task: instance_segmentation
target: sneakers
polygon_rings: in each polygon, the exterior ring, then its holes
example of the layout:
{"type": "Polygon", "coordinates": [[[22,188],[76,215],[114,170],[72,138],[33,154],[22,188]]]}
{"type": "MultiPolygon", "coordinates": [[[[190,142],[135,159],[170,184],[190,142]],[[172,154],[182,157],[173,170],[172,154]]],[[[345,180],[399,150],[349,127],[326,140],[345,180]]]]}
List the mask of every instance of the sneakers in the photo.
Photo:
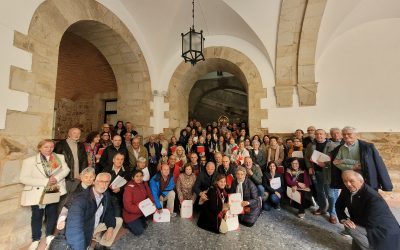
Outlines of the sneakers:
{"type": "Polygon", "coordinates": [[[301,219],[304,219],[305,217],[305,213],[300,213],[296,215],[301,219]]]}
{"type": "Polygon", "coordinates": [[[51,242],[54,238],[56,236],[50,235],[46,237],[46,248],[45,249],[47,250],[49,247],[51,242]]]}
{"type": "Polygon", "coordinates": [[[33,241],[29,247],[28,250],[36,250],[38,248],[39,244],[40,241],[33,241]]]}
{"type": "Polygon", "coordinates": [[[172,213],[171,214],[171,218],[178,216],[176,215],[178,214],[174,212],[172,213]]]}

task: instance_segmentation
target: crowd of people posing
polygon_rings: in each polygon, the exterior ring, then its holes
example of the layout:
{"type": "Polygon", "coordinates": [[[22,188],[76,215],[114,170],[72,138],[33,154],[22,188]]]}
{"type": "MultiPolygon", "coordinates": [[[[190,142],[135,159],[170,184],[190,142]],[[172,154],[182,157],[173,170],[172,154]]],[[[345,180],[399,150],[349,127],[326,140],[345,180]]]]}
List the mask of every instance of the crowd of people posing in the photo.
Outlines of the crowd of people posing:
{"type": "MultiPolygon", "coordinates": [[[[342,129],[333,128],[327,133],[322,129],[316,129],[311,125],[307,130],[307,137],[300,128],[284,141],[281,137],[254,135],[250,137],[246,123],[228,125],[213,123],[203,128],[198,121],[192,119],[177,137],[172,136],[168,141],[163,134],[149,136],[147,142],[143,145],[143,137],[134,130],[131,123],[119,121],[114,128],[108,124],[103,124],[102,131],[89,133],[84,143],[79,142],[81,131],[77,128],[70,128],[68,138],[55,143],[47,138],[38,144],[38,154],[23,161],[20,180],[25,185],[22,196],[21,204],[32,208],[32,243],[29,249],[37,249],[40,240],[43,216],[46,215],[46,245],[55,244],[65,244],[66,249],[86,249],[93,246],[92,238],[96,241],[96,249],[110,247],[120,227],[124,226],[135,235],[141,235],[147,227],[147,220],[139,204],[149,198],[159,214],[168,209],[172,218],[176,216],[183,201],[191,200],[200,228],[217,233],[221,232],[221,224],[229,208],[229,194],[240,194],[243,213],[238,215],[239,224],[250,227],[255,224],[262,210],[280,209],[282,200],[296,192],[301,199],[288,199],[290,204],[298,209],[297,217],[303,219],[307,208],[315,201],[318,209],[311,211],[316,215],[328,214],[328,221],[334,224],[338,222],[335,206],[340,189],[349,187],[342,180],[342,171],[351,170],[359,174],[372,189],[389,191],[393,188],[389,176],[381,158],[373,145],[357,139],[355,129],[350,127],[342,129]],[[43,198],[57,193],[59,197],[46,203],[43,198]],[[329,158],[316,158],[314,150],[329,158]],[[53,241],[55,230],[65,238],[57,237],[53,241]]],[[[340,222],[345,224],[345,214],[338,211],[340,222]]]]}

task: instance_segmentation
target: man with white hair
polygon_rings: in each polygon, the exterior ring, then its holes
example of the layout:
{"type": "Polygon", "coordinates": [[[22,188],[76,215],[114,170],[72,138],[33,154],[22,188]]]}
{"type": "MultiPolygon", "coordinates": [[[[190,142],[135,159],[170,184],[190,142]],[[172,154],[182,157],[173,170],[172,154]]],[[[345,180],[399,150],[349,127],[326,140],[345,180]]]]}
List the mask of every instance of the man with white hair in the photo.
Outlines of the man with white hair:
{"type": "Polygon", "coordinates": [[[374,189],[376,190],[381,189],[384,191],[392,191],[393,187],[391,180],[386,167],[379,153],[373,144],[362,140],[357,139],[356,129],[348,126],[342,129],[343,139],[345,143],[340,147],[333,164],[341,170],[343,171],[348,170],[353,170],[360,173],[364,178],[366,183],[374,189]]]}
{"type": "Polygon", "coordinates": [[[344,226],[347,233],[353,237],[353,246],[359,249],[395,250],[400,249],[400,230],[399,225],[385,201],[376,191],[364,182],[363,176],[357,172],[352,170],[347,170],[342,173],[342,178],[346,188],[343,189],[336,203],[336,208],[339,220],[344,226]],[[348,212],[348,216],[345,212],[346,208],[348,212]]]}

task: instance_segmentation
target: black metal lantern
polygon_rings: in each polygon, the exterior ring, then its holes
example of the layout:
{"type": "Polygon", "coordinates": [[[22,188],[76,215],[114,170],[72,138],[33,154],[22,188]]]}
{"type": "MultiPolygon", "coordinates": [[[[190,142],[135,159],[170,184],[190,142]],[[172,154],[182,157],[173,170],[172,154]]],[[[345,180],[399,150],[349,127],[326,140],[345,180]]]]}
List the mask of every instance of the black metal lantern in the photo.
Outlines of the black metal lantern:
{"type": "Polygon", "coordinates": [[[194,0],[192,2],[193,10],[192,8],[192,13],[193,23],[189,30],[190,31],[185,34],[181,33],[182,39],[182,56],[186,62],[190,61],[192,65],[195,65],[198,61],[205,60],[203,55],[204,43],[205,38],[203,36],[203,31],[201,30],[200,32],[196,32],[194,26],[194,0]]]}

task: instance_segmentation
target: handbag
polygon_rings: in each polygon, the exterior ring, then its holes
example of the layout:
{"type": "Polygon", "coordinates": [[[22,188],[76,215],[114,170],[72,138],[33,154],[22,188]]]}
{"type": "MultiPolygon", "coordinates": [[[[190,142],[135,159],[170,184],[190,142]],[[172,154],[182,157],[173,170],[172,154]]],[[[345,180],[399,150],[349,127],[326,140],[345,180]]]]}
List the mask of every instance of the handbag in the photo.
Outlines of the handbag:
{"type": "Polygon", "coordinates": [[[228,226],[225,219],[223,218],[221,218],[221,224],[220,222],[219,232],[224,234],[228,232],[228,226]]]}
{"type": "Polygon", "coordinates": [[[39,204],[43,205],[55,203],[59,202],[61,194],[59,190],[59,186],[57,185],[53,185],[55,186],[47,187],[45,188],[42,194],[40,199],[39,204]]]}

